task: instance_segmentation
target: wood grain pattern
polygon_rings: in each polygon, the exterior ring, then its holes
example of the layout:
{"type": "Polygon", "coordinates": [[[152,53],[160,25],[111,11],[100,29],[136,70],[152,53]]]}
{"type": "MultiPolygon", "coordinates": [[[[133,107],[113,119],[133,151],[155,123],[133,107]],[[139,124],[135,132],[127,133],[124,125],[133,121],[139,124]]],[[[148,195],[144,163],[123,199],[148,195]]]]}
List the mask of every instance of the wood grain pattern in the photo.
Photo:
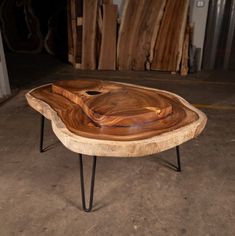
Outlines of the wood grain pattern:
{"type": "Polygon", "coordinates": [[[102,36],[100,53],[99,64],[98,69],[105,70],[115,70],[116,68],[116,48],[117,28],[117,12],[118,10],[117,5],[109,4],[104,4],[103,7],[103,17],[102,32],[102,36]]]}
{"type": "Polygon", "coordinates": [[[107,126],[112,127],[117,126],[128,127],[139,126],[144,124],[162,119],[170,115],[173,111],[171,101],[165,97],[154,92],[143,90],[136,88],[126,87],[114,84],[100,82],[96,83],[92,81],[80,81],[79,83],[72,81],[67,82],[63,81],[62,82],[58,82],[52,85],[52,92],[61,95],[76,104],[80,106],[84,113],[98,126],[107,126]]]}
{"type": "MultiPolygon", "coordinates": [[[[101,83],[129,88],[134,88],[154,92],[163,96],[170,100],[174,111],[171,114],[157,122],[151,122],[140,126],[122,127],[109,127],[96,125],[82,110],[80,106],[60,95],[52,92],[52,84],[39,87],[27,93],[26,97],[30,106],[45,116],[46,118],[51,120],[53,131],[62,143],[69,149],[75,152],[90,155],[122,157],[141,157],[157,153],[173,147],[189,140],[195,137],[201,133],[205,126],[207,119],[204,113],[192,106],[179,96],[170,92],[133,85],[111,82],[95,81],[91,80],[87,89],[91,89],[101,83]]],[[[78,87],[82,80],[68,83],[76,83],[78,87]]]]}
{"type": "Polygon", "coordinates": [[[129,65],[132,70],[145,70],[147,66],[151,62],[153,55],[153,50],[157,37],[159,28],[163,13],[166,1],[164,0],[147,0],[144,4],[139,19],[139,23],[136,28],[133,42],[131,46],[130,54],[130,58],[129,65]]]}
{"type": "Polygon", "coordinates": [[[167,2],[164,14],[157,39],[155,47],[154,54],[151,66],[152,70],[174,71],[179,71],[179,67],[181,59],[182,50],[182,46],[184,38],[184,34],[186,25],[187,16],[189,1],[187,0],[172,0],[167,2]]]}
{"type": "Polygon", "coordinates": [[[52,91],[52,84],[39,87],[27,93],[26,97],[30,106],[42,114],[47,118],[51,120],[53,130],[62,143],[69,149],[75,152],[90,155],[122,157],[139,157],[153,154],[171,148],[197,136],[201,133],[205,126],[207,118],[204,113],[192,106],[179,96],[165,91],[127,84],[111,82],[79,80],[77,81],[70,81],[60,82],[73,87],[92,90],[102,85],[102,87],[109,86],[119,86],[123,89],[135,89],[144,90],[155,93],[164,97],[171,102],[173,110],[169,115],[155,122],[150,122],[135,126],[119,127],[121,126],[100,126],[95,123],[85,114],[80,106],[66,98],[52,91]]]}
{"type": "Polygon", "coordinates": [[[198,120],[198,114],[182,104],[180,100],[173,95],[160,91],[151,90],[143,88],[141,89],[134,86],[116,83],[99,81],[76,80],[74,81],[66,81],[58,82],[52,85],[44,86],[33,91],[30,95],[49,104],[52,109],[56,112],[68,129],[75,134],[95,139],[118,140],[126,141],[129,140],[137,140],[151,137],[183,127],[198,120]],[[99,114],[106,115],[106,122],[112,112],[116,115],[123,116],[125,125],[121,126],[114,118],[108,125],[102,123],[102,118],[100,123],[99,114]],[[154,117],[154,120],[150,115],[150,120],[145,121],[143,118],[146,113],[149,120],[148,113],[144,108],[146,104],[151,106],[154,111],[155,107],[162,109],[163,115],[154,117]],[[79,101],[79,97],[85,94],[84,91],[92,92],[101,91],[105,94],[91,95],[96,97],[91,99],[86,96],[79,101]],[[118,90],[128,94],[116,100],[122,93],[117,96],[115,94],[118,90]],[[136,122],[135,118],[135,114],[144,114],[136,122]],[[134,109],[130,111],[124,107],[130,108],[132,103],[134,109]],[[145,96],[147,93],[151,97],[150,102],[145,96]],[[118,113],[117,105],[122,112],[118,113]],[[130,117],[127,123],[125,120],[126,117],[130,117]],[[135,91],[135,97],[133,97],[132,90],[135,91]],[[156,97],[152,98],[154,93],[156,97]],[[93,114],[89,113],[93,110],[93,114]],[[140,102],[138,106],[138,99],[140,102]],[[93,118],[97,115],[96,119],[93,118]],[[112,94],[114,95],[112,99],[112,94]]]}
{"type": "Polygon", "coordinates": [[[150,62],[153,56],[153,50],[157,36],[160,23],[163,13],[166,1],[164,0],[145,0],[137,1],[133,0],[125,1],[123,16],[121,20],[121,24],[119,32],[118,49],[118,59],[119,69],[124,70],[132,69],[135,70],[143,70],[147,67],[146,64],[150,62]]]}
{"type": "Polygon", "coordinates": [[[82,61],[81,68],[84,69],[96,69],[96,34],[97,20],[98,4],[98,0],[85,0],[83,3],[83,21],[82,42],[82,61]]]}
{"type": "Polygon", "coordinates": [[[129,64],[130,56],[130,50],[135,34],[135,30],[139,21],[140,15],[144,4],[143,0],[138,1],[132,0],[126,0],[124,3],[120,26],[118,36],[117,52],[118,68],[120,70],[130,70],[129,64]]]}

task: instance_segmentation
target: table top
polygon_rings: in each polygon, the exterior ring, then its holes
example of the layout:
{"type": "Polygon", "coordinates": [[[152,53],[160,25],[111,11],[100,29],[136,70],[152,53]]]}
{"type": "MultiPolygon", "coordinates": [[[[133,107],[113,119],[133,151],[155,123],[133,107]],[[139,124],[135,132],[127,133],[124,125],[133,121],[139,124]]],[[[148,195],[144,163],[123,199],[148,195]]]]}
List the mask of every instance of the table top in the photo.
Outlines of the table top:
{"type": "Polygon", "coordinates": [[[26,94],[29,105],[51,121],[52,127],[55,134],[66,147],[72,151],[83,154],[101,156],[128,157],[136,157],[145,156],[157,153],[173,147],[194,138],[201,133],[205,126],[207,119],[205,114],[194,107],[178,95],[166,91],[134,85],[121,83],[96,80],[81,79],[77,80],[72,80],[60,81],[35,88],[26,94]]]}

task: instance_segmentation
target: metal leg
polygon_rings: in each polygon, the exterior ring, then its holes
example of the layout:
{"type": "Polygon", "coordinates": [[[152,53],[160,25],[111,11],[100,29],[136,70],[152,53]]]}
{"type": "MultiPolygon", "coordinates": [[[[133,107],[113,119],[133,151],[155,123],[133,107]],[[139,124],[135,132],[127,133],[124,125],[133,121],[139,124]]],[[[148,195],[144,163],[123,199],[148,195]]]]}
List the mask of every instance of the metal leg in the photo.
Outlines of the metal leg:
{"type": "Polygon", "coordinates": [[[41,115],[41,119],[40,132],[40,153],[44,152],[43,151],[43,145],[44,131],[44,121],[45,119],[43,115],[41,115]]]}
{"type": "Polygon", "coordinates": [[[86,212],[90,212],[92,210],[93,204],[94,189],[95,177],[96,165],[96,161],[97,157],[95,155],[93,158],[92,174],[91,177],[90,196],[89,206],[87,209],[86,204],[86,200],[84,184],[83,164],[83,159],[82,154],[79,154],[80,166],[80,174],[81,188],[82,206],[84,211],[86,212]]]}
{"type": "Polygon", "coordinates": [[[176,146],[177,162],[177,171],[180,172],[181,172],[181,166],[180,157],[180,153],[179,146],[176,146]]]}

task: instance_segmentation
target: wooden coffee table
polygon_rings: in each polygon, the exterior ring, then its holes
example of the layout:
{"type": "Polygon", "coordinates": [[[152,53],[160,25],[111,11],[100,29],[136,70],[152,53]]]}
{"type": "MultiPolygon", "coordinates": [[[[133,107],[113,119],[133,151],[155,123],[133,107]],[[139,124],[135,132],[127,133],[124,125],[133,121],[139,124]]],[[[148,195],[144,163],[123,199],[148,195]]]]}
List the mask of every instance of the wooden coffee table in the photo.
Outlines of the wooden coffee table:
{"type": "Polygon", "coordinates": [[[41,114],[40,152],[43,152],[44,123],[44,117],[50,120],[55,134],[65,147],[74,152],[79,153],[82,202],[83,210],[87,212],[92,211],[94,190],[96,164],[97,156],[110,157],[124,157],[128,158],[137,157],[145,157],[171,148],[176,147],[177,159],[177,171],[181,171],[179,145],[197,136],[201,133],[205,126],[207,119],[205,114],[191,105],[181,97],[175,94],[166,91],[134,85],[121,83],[96,80],[80,79],[74,80],[60,81],[35,88],[26,94],[29,105],[41,114]],[[93,156],[93,163],[91,179],[89,207],[86,206],[83,169],[83,155],[88,155],[93,156]]]}

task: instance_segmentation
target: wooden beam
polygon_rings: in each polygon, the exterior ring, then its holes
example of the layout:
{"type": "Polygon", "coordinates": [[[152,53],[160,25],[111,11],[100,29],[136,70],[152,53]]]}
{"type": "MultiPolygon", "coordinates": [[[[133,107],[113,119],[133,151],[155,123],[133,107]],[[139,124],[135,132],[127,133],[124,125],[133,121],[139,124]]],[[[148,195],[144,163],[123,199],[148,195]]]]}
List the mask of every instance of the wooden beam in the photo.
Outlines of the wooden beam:
{"type": "Polygon", "coordinates": [[[98,69],[103,70],[115,70],[116,68],[116,47],[117,27],[117,13],[118,9],[117,5],[109,4],[104,4],[103,7],[103,18],[102,33],[101,48],[100,50],[99,65],[98,69]]]}

